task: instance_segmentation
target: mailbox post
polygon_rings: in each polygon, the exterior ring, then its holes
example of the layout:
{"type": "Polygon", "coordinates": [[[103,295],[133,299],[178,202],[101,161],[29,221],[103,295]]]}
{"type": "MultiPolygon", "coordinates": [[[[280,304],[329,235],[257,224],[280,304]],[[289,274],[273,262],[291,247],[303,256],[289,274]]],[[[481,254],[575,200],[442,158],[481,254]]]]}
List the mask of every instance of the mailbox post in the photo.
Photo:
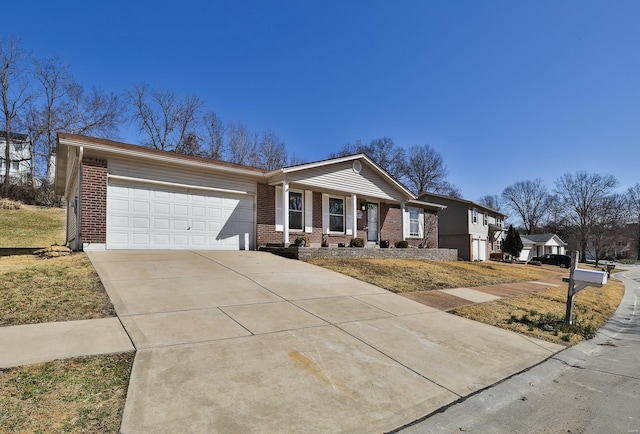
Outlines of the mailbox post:
{"type": "Polygon", "coordinates": [[[575,294],[584,289],[588,286],[601,287],[607,282],[607,273],[605,272],[577,269],[576,267],[578,260],[579,251],[571,251],[571,261],[570,274],[569,278],[563,278],[563,282],[568,282],[568,288],[565,319],[564,322],[571,325],[572,321],[573,301],[575,294]]]}

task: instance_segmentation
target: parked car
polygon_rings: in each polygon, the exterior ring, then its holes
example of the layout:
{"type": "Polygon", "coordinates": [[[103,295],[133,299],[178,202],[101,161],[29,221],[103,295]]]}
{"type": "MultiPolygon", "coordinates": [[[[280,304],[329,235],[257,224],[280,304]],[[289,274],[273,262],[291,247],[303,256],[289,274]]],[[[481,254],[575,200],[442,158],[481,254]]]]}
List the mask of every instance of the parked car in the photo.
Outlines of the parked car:
{"type": "Polygon", "coordinates": [[[567,255],[553,254],[546,254],[542,256],[533,257],[530,261],[537,261],[546,264],[555,265],[559,266],[563,268],[569,268],[571,265],[571,257],[567,255]]]}

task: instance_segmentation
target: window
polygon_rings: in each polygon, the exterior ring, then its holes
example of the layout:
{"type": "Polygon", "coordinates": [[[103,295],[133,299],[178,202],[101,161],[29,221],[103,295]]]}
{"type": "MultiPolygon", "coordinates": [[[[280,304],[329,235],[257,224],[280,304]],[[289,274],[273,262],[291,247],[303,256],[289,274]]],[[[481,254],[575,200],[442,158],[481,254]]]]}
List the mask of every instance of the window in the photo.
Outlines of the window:
{"type": "Polygon", "coordinates": [[[478,210],[474,208],[472,211],[472,220],[473,224],[477,224],[478,222],[478,210]]]}
{"type": "Polygon", "coordinates": [[[329,198],[329,232],[344,232],[344,200],[337,198],[329,198]]]}
{"type": "Polygon", "coordinates": [[[289,229],[296,230],[303,230],[303,196],[301,192],[289,192],[289,229]]]}
{"type": "Polygon", "coordinates": [[[486,226],[488,225],[488,216],[486,212],[484,213],[483,214],[483,225],[486,226]]]}
{"type": "Polygon", "coordinates": [[[502,218],[498,217],[497,216],[496,221],[497,226],[501,227],[503,226],[503,222],[502,218]]]}
{"type": "Polygon", "coordinates": [[[503,243],[502,239],[498,239],[496,243],[496,247],[497,251],[502,251],[502,241],[503,243]]]}
{"type": "Polygon", "coordinates": [[[18,161],[12,161],[11,164],[11,169],[15,171],[19,171],[19,169],[20,165],[18,161]]]}
{"type": "Polygon", "coordinates": [[[420,214],[418,209],[414,208],[409,208],[409,237],[420,237],[420,214]]]}

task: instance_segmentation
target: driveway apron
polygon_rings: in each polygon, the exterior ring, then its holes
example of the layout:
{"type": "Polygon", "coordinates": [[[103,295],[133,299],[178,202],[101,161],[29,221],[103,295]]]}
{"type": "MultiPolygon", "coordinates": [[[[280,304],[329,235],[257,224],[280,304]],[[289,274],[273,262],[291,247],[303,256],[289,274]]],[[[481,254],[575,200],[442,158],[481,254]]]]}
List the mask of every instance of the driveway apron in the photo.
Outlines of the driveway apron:
{"type": "Polygon", "coordinates": [[[162,251],[108,251],[88,253],[121,319],[137,349],[121,429],[123,433],[226,432],[341,432],[376,433],[395,429],[548,358],[563,347],[450,315],[380,288],[313,265],[260,252],[162,251]]]}

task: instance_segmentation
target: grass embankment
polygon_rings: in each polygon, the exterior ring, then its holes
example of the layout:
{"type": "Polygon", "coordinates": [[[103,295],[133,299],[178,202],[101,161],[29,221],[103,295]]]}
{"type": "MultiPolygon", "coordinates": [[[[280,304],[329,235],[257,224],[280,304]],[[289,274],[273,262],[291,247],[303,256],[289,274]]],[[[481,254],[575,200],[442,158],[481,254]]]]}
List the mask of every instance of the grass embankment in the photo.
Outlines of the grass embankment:
{"type": "Polygon", "coordinates": [[[65,240],[65,210],[61,208],[50,208],[33,206],[20,204],[20,209],[0,209],[0,248],[45,247],[55,244],[64,244],[65,240]]]}
{"type": "MultiPolygon", "coordinates": [[[[0,370],[0,433],[27,432],[118,432],[120,426],[134,353],[128,353],[61,360],[0,370]]],[[[96,272],[85,254],[76,253],[69,256],[45,259],[29,255],[0,257],[0,326],[4,326],[109,317],[114,315],[114,309],[96,272]]],[[[32,207],[23,205],[17,210],[0,209],[0,247],[42,247],[64,242],[64,209],[32,207]]]]}
{"type": "Polygon", "coordinates": [[[101,282],[90,261],[84,253],[76,253],[65,257],[44,259],[31,255],[21,255],[0,257],[0,326],[40,323],[110,317],[116,314],[101,282]]]}
{"type": "Polygon", "coordinates": [[[538,280],[546,274],[541,268],[495,262],[470,262],[452,261],[434,262],[419,260],[389,259],[358,259],[324,258],[311,261],[314,265],[321,266],[381,287],[396,293],[463,287],[471,287],[504,283],[538,280]]]}
{"type": "Polygon", "coordinates": [[[567,293],[567,285],[560,283],[560,276],[568,276],[569,270],[551,266],[536,267],[523,265],[492,262],[430,262],[418,260],[383,259],[369,259],[359,260],[336,258],[314,260],[312,263],[382,287],[396,293],[408,293],[418,291],[465,287],[470,288],[488,285],[541,280],[558,282],[559,286],[541,287],[534,292],[508,298],[456,308],[451,313],[495,326],[553,342],[568,345],[593,336],[615,312],[624,294],[624,287],[619,281],[611,280],[602,288],[589,287],[576,295],[574,299],[574,319],[572,327],[564,323],[567,293]]]}

